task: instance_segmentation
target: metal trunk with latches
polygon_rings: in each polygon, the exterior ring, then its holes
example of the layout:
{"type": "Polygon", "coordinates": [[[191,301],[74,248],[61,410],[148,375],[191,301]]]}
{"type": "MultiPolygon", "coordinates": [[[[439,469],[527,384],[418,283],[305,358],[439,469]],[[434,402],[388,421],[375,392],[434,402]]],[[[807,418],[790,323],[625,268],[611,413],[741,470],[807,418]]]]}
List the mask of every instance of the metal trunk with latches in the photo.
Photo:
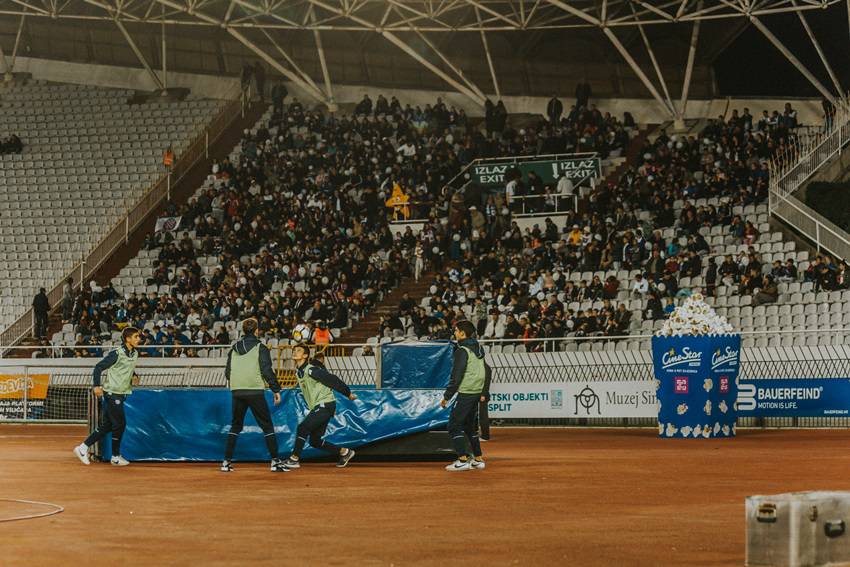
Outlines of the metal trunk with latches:
{"type": "Polygon", "coordinates": [[[812,567],[836,563],[850,562],[850,536],[847,532],[847,524],[850,519],[850,492],[836,492],[819,491],[813,492],[788,493],[769,496],[751,496],[746,498],[746,519],[747,533],[746,564],[753,566],[812,567]]]}

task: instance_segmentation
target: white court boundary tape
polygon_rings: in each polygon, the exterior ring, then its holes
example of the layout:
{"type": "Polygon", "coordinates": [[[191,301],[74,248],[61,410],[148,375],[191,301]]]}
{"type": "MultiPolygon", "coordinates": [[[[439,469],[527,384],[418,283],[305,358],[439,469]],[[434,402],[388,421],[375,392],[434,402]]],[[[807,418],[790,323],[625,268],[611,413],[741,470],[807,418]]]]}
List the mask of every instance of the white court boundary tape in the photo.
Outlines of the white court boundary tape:
{"type": "Polygon", "coordinates": [[[17,499],[0,498],[0,502],[8,502],[25,504],[50,507],[52,509],[45,512],[34,514],[9,517],[0,517],[0,523],[13,521],[34,519],[54,515],[64,511],[64,507],[55,504],[42,502],[17,499]]]}

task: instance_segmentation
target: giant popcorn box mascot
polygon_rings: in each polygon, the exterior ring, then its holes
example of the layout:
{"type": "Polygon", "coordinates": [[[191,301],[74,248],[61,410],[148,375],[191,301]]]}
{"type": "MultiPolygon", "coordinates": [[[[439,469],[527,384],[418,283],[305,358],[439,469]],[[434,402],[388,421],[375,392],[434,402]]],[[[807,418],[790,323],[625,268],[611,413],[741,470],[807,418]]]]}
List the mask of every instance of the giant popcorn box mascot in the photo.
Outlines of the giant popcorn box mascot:
{"type": "Polygon", "coordinates": [[[677,308],[652,340],[653,363],[659,404],[658,415],[660,436],[670,438],[714,438],[735,436],[737,414],[735,404],[737,397],[737,381],[740,358],[740,335],[734,334],[730,325],[704,302],[702,295],[697,293],[687,299],[683,305],[677,308]]]}

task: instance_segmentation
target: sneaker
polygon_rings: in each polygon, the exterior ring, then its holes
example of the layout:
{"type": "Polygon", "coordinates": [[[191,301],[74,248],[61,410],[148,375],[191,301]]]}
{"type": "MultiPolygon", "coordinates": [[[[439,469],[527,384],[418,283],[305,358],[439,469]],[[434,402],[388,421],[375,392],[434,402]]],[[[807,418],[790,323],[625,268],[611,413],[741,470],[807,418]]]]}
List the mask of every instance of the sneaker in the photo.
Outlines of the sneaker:
{"type": "Polygon", "coordinates": [[[74,448],[74,453],[81,462],[85,465],[90,465],[90,460],[89,455],[88,448],[84,443],[74,448]]]}
{"type": "Polygon", "coordinates": [[[467,462],[469,462],[472,469],[477,470],[482,470],[486,468],[486,464],[484,460],[482,459],[473,459],[469,461],[467,462]]]}
{"type": "Polygon", "coordinates": [[[451,472],[460,471],[464,471],[471,470],[471,465],[469,460],[463,461],[458,459],[451,464],[445,467],[446,470],[451,472]]]}
{"type": "Polygon", "coordinates": [[[488,437],[480,437],[479,440],[483,442],[489,442],[490,440],[490,438],[488,437]]]}
{"type": "Polygon", "coordinates": [[[271,462],[271,469],[270,467],[271,472],[289,472],[289,469],[281,459],[273,459],[271,462]]]}
{"type": "Polygon", "coordinates": [[[222,462],[220,469],[221,472],[228,472],[226,473],[232,472],[235,470],[232,465],[230,461],[226,460],[222,462]]]}
{"type": "Polygon", "coordinates": [[[336,465],[337,468],[342,468],[346,467],[350,460],[354,457],[355,453],[354,449],[348,449],[347,453],[340,455],[338,462],[336,465]]]}
{"type": "Polygon", "coordinates": [[[126,466],[130,464],[130,462],[123,458],[123,457],[119,455],[117,456],[113,456],[110,461],[113,466],[126,466]]]}
{"type": "Polygon", "coordinates": [[[283,464],[287,469],[295,469],[300,468],[300,460],[297,460],[290,457],[286,459],[283,464]]]}

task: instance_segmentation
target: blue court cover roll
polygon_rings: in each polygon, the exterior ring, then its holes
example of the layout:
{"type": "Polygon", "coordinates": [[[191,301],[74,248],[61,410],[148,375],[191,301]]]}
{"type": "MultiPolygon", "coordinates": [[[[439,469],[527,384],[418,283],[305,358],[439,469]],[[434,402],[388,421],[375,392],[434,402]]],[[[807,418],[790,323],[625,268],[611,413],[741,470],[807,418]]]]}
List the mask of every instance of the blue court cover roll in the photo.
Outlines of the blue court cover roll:
{"type": "MultiPolygon", "coordinates": [[[[121,447],[123,456],[132,461],[220,461],[223,457],[225,438],[230,429],[231,413],[231,393],[224,389],[151,390],[135,390],[125,401],[127,426],[121,447]]],[[[332,443],[350,447],[444,427],[448,422],[449,410],[438,406],[443,395],[440,390],[358,390],[358,400],[352,401],[337,396],[337,413],[328,426],[326,437],[332,443]]],[[[282,402],[277,406],[272,405],[272,392],[266,391],[266,398],[271,407],[280,453],[286,457],[293,446],[297,423],[306,416],[308,410],[299,390],[282,390],[282,402]]],[[[249,411],[237,444],[234,461],[263,461],[269,458],[262,433],[249,411]]],[[[108,437],[100,443],[105,458],[111,457],[110,445],[108,437]]],[[[309,457],[322,454],[308,444],[302,456],[309,457]]]]}
{"type": "Polygon", "coordinates": [[[408,341],[397,343],[387,343],[381,346],[381,388],[411,388],[415,389],[430,388],[446,388],[451,374],[454,346],[451,342],[430,342],[408,341]]]}

